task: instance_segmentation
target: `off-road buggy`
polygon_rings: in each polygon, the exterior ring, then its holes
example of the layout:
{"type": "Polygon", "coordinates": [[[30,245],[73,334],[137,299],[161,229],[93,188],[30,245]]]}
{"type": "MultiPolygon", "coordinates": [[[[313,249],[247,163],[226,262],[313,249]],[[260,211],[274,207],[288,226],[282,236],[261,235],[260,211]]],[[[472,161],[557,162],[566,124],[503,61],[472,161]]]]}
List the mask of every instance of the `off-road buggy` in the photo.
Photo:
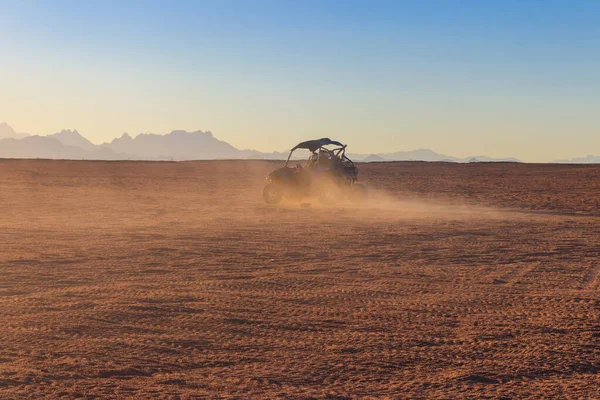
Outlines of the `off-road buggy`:
{"type": "Polygon", "coordinates": [[[284,197],[299,200],[306,197],[313,196],[318,198],[325,203],[330,203],[343,199],[354,201],[361,201],[366,199],[368,194],[366,186],[358,182],[358,170],[355,165],[345,154],[346,146],[339,142],[327,138],[302,142],[295,146],[290,152],[284,166],[271,172],[267,177],[267,182],[263,190],[263,198],[267,204],[278,204],[284,197]],[[310,155],[304,165],[298,164],[294,167],[288,167],[293,153],[298,149],[309,149],[310,155]]]}

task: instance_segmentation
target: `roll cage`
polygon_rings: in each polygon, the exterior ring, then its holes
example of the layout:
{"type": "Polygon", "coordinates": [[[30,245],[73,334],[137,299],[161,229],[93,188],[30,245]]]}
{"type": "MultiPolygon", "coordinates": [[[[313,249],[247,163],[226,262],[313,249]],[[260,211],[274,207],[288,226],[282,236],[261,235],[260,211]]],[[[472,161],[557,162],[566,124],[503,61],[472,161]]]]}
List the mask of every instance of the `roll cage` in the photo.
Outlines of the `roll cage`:
{"type": "Polygon", "coordinates": [[[313,140],[300,143],[291,149],[284,166],[286,168],[294,151],[298,149],[308,149],[311,153],[308,159],[305,163],[304,167],[310,167],[319,161],[323,154],[327,154],[329,159],[335,163],[332,166],[333,168],[343,170],[348,174],[347,178],[354,182],[356,181],[358,172],[353,162],[347,157],[345,153],[347,145],[342,144],[341,142],[333,141],[328,138],[322,138],[324,139],[313,140]],[[329,149],[325,147],[331,145],[336,146],[335,148],[329,149]]]}
{"type": "Polygon", "coordinates": [[[323,152],[328,153],[331,159],[336,159],[341,161],[345,160],[352,163],[345,155],[345,150],[347,146],[340,142],[334,141],[328,138],[322,138],[322,139],[306,141],[300,143],[293,148],[291,150],[286,161],[284,166],[287,166],[291,157],[295,150],[300,149],[308,149],[311,153],[308,161],[314,158],[315,154],[323,152]],[[338,147],[332,149],[328,149],[324,146],[333,145],[338,147]]]}

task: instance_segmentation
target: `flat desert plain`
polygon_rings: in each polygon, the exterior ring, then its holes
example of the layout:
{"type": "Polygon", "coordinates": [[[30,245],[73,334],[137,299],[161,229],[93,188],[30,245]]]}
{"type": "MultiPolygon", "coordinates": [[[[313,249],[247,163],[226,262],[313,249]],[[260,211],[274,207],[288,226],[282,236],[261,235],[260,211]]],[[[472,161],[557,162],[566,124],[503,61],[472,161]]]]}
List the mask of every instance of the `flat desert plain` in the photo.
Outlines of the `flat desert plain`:
{"type": "Polygon", "coordinates": [[[265,175],[282,163],[259,161],[119,162],[0,160],[0,398],[436,398],[600,398],[600,166],[509,164],[464,164],[408,162],[361,164],[360,175],[373,192],[365,205],[340,204],[326,207],[313,202],[265,205],[260,197],[265,175]]]}

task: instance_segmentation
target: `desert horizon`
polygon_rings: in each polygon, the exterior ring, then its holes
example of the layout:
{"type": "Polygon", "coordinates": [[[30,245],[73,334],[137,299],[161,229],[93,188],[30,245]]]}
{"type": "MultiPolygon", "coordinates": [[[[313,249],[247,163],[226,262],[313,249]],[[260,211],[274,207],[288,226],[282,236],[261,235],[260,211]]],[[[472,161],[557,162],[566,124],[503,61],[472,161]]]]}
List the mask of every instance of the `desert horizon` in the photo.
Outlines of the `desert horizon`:
{"type": "MultiPolygon", "coordinates": [[[[289,150],[265,152],[249,149],[239,149],[228,143],[220,140],[210,131],[196,131],[174,130],[166,134],[143,133],[131,136],[126,132],[108,142],[97,144],[91,142],[76,130],[65,129],[53,134],[41,135],[17,132],[5,122],[0,124],[0,158],[72,159],[95,160],[168,160],[175,161],[194,160],[241,159],[286,160],[289,150]]],[[[356,162],[412,161],[475,162],[525,162],[514,157],[491,157],[483,155],[456,157],[438,153],[430,149],[421,148],[413,150],[404,150],[362,154],[352,150],[349,154],[356,162]]],[[[600,164],[600,157],[589,154],[587,156],[539,162],[544,163],[600,164]]],[[[305,154],[296,159],[307,158],[305,154]]]]}

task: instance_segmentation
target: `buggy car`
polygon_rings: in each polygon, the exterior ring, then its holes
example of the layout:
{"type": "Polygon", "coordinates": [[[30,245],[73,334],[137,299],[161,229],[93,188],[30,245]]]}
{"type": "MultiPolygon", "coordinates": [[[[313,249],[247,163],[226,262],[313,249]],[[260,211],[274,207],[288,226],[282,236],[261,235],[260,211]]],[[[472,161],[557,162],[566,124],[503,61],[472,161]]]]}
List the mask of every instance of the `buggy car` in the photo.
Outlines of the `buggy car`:
{"type": "Polygon", "coordinates": [[[311,196],[316,196],[324,203],[331,203],[344,198],[354,201],[360,201],[367,198],[367,190],[366,186],[358,182],[358,170],[354,163],[346,156],[346,145],[328,138],[302,142],[292,148],[283,167],[274,170],[266,178],[267,182],[263,190],[263,198],[267,204],[278,204],[283,198],[300,199],[311,196]],[[310,154],[304,165],[298,164],[294,167],[288,167],[293,153],[299,149],[309,150],[310,154]]]}

